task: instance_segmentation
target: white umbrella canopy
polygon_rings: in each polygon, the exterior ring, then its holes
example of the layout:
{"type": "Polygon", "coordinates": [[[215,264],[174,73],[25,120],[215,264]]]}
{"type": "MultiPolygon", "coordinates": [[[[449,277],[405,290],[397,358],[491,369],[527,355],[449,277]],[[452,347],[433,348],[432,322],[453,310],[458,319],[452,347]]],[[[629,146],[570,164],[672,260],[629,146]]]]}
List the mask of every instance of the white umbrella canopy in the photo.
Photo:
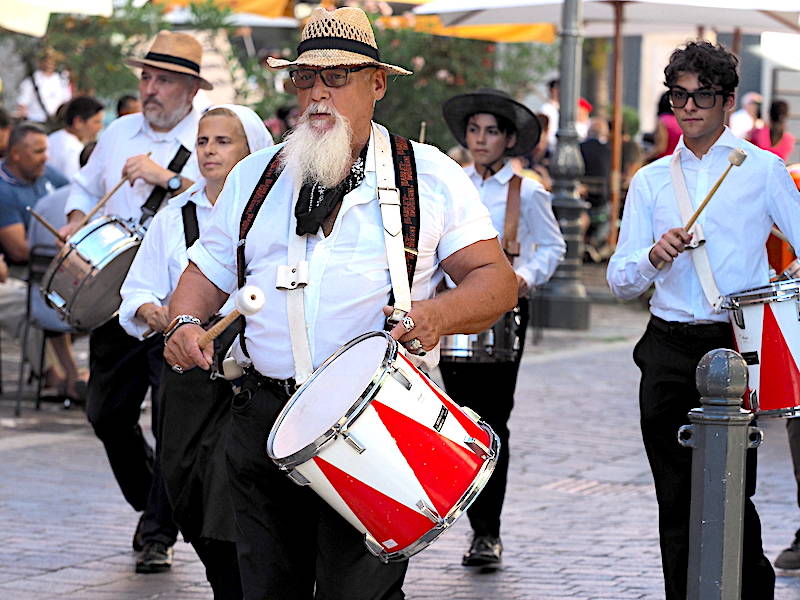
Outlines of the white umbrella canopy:
{"type": "Polygon", "coordinates": [[[51,13],[83,14],[91,15],[110,16],[114,10],[112,0],[3,0],[0,12],[0,27],[5,29],[38,37],[42,37],[46,32],[49,19],[51,13]]]}
{"type": "MultiPolygon", "coordinates": [[[[705,26],[716,29],[739,29],[745,33],[758,33],[769,31],[799,33],[800,29],[800,3],[795,0],[622,0],[625,32],[629,34],[666,30],[675,30],[676,26],[705,26]]],[[[414,9],[417,14],[438,14],[445,24],[479,25],[477,24],[560,22],[563,1],[557,0],[435,0],[414,9]]],[[[614,2],[603,0],[583,0],[583,20],[587,35],[600,37],[602,30],[612,33],[615,21],[614,2]]]]}

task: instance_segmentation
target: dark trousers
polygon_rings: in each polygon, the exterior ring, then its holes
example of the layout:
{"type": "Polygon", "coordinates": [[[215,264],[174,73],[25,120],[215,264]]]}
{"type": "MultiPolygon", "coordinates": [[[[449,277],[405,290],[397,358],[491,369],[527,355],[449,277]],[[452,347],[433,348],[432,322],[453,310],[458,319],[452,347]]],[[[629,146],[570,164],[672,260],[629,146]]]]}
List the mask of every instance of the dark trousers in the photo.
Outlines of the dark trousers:
{"type": "Polygon", "coordinates": [[[361,534],[318,497],[310,488],[296,485],[272,463],[266,453],[267,439],[272,425],[287,399],[286,394],[276,389],[261,387],[253,391],[248,383],[246,390],[233,398],[231,424],[227,444],[228,470],[239,537],[237,545],[244,597],[249,600],[401,600],[405,597],[401,589],[408,562],[384,564],[367,551],[361,534]]]}
{"type": "MultiPolygon", "coordinates": [[[[695,382],[695,369],[701,357],[714,348],[733,348],[733,335],[727,324],[704,326],[672,326],[653,318],[634,350],[634,359],[642,374],[640,385],[641,430],[647,455],[653,475],[659,509],[659,534],[667,600],[686,600],[690,515],[692,450],[679,445],[676,434],[680,426],[689,423],[687,412],[701,404],[695,382]]],[[[774,595],[775,576],[771,565],[763,553],[760,521],[752,500],[756,485],[756,450],[748,450],[747,460],[742,567],[742,600],[771,600],[774,595]]]]}
{"type": "Polygon", "coordinates": [[[156,454],[146,440],[138,423],[142,404],[148,388],[152,388],[152,426],[157,439],[159,418],[158,393],[159,377],[163,363],[163,338],[159,335],[144,341],[139,341],[128,335],[115,318],[90,333],[90,378],[88,383],[87,416],[97,436],[104,444],[111,468],[125,498],[136,511],[144,511],[143,540],[173,545],[177,536],[177,528],[172,520],[171,511],[156,454]]]}
{"type": "Polygon", "coordinates": [[[205,567],[206,575],[214,595],[214,600],[242,600],[243,596],[239,570],[236,546],[235,542],[223,541],[206,538],[199,538],[192,541],[191,543],[205,567]]]}
{"type": "MultiPolygon", "coordinates": [[[[800,506],[800,417],[790,418],[786,420],[786,425],[790,451],[792,460],[795,480],[797,484],[797,498],[799,508],[800,506]]],[[[796,533],[796,537],[800,539],[800,528],[796,533]]]]}
{"type": "MultiPolygon", "coordinates": [[[[487,364],[441,361],[439,367],[446,392],[459,405],[465,405],[477,412],[486,423],[490,425],[500,439],[500,451],[495,468],[487,484],[466,512],[475,535],[500,536],[501,514],[506,490],[510,451],[508,422],[514,403],[514,395],[521,356],[521,352],[516,361],[487,364]]],[[[520,303],[521,326],[520,331],[520,347],[524,348],[525,337],[528,321],[528,301],[520,303]]]]}

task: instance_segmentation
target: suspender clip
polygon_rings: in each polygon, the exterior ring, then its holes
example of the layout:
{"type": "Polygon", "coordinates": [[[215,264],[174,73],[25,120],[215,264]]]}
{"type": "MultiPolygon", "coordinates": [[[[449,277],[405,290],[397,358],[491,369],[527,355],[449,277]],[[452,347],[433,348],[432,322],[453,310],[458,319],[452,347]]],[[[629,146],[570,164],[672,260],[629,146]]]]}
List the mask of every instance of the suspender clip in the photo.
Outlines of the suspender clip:
{"type": "Polygon", "coordinates": [[[309,283],[308,268],[308,261],[302,261],[295,266],[289,265],[279,266],[277,271],[276,284],[276,288],[282,290],[292,290],[305,287],[309,283]]]}

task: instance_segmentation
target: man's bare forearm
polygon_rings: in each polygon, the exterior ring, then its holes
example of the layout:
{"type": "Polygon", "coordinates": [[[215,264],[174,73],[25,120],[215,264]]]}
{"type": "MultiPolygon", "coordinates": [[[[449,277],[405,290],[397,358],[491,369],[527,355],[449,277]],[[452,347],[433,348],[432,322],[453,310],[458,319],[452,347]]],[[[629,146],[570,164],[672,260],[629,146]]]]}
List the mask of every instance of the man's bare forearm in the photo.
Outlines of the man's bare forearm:
{"type": "Polygon", "coordinates": [[[197,317],[202,321],[206,320],[217,311],[227,300],[228,294],[219,289],[209,280],[205,276],[194,263],[190,262],[181,277],[169,303],[169,313],[171,319],[180,314],[189,314],[197,317]]]}

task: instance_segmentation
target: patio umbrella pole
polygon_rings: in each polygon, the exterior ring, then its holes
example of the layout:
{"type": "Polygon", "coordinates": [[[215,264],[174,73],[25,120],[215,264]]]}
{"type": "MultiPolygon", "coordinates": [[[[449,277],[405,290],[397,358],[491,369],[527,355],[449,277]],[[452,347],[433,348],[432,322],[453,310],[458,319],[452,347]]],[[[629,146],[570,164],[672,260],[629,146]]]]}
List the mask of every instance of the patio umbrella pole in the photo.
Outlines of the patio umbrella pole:
{"type": "Polygon", "coordinates": [[[618,0],[613,2],[614,14],[614,78],[612,140],[612,158],[610,182],[610,190],[611,196],[610,201],[609,222],[610,226],[608,238],[608,242],[611,247],[615,247],[618,235],[619,220],[621,200],[621,173],[622,151],[622,79],[623,75],[622,62],[622,38],[623,2],[618,0]]]}
{"type": "Polygon", "coordinates": [[[578,138],[575,126],[581,59],[581,46],[582,0],[565,0],[562,9],[562,21],[560,57],[560,110],[555,157],[551,163],[553,178],[553,207],[567,245],[566,256],[550,280],[532,300],[532,325],[580,330],[589,328],[589,299],[581,277],[583,249],[583,234],[580,220],[589,205],[577,196],[577,180],[585,171],[578,144],[578,138]]]}

